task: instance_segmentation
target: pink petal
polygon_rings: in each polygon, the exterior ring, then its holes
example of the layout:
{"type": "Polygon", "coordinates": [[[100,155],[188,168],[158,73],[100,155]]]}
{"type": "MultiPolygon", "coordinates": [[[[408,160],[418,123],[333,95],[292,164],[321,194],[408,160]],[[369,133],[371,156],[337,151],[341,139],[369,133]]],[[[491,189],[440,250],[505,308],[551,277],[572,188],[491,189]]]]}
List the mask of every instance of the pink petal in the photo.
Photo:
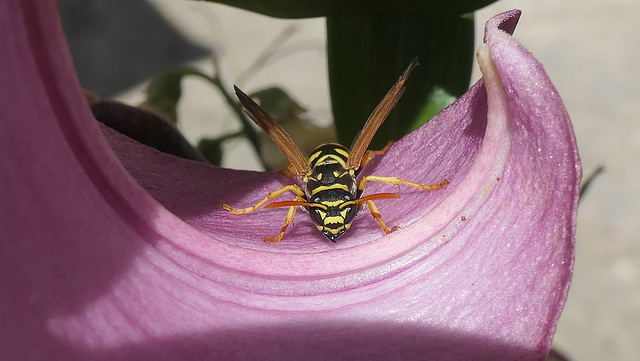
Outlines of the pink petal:
{"type": "MultiPolygon", "coordinates": [[[[487,45],[478,51],[488,91],[482,81],[426,126],[404,138],[365,171],[381,175],[398,175],[415,182],[435,183],[449,177],[452,183],[444,190],[429,192],[401,188],[402,199],[377,202],[386,222],[402,228],[386,237],[367,213],[360,214],[350,232],[333,245],[322,238],[305,215],[300,213],[284,240],[272,246],[259,241],[262,236],[276,234],[285,216],[282,209],[265,210],[238,217],[219,209],[220,202],[247,207],[290,180],[280,175],[220,169],[162,154],[96,125],[77,83],[58,20],[56,2],[11,0],[0,3],[0,36],[6,52],[0,60],[3,73],[0,102],[1,202],[0,287],[4,291],[0,303],[0,359],[196,360],[207,359],[439,359],[542,359],[548,350],[567,293],[573,260],[573,244],[580,166],[570,121],[556,91],[535,59],[499,27],[512,32],[520,12],[508,12],[494,17],[487,25],[487,45]]],[[[373,184],[367,192],[396,190],[373,184]]]]}

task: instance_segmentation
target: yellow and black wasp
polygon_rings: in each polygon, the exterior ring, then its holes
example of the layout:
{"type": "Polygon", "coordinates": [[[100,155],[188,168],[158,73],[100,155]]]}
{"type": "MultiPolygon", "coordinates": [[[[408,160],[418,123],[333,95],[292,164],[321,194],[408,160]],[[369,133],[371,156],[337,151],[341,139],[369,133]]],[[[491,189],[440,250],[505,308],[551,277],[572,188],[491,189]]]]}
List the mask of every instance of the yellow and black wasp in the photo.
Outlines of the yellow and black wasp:
{"type": "Polygon", "coordinates": [[[367,205],[373,217],[387,235],[398,227],[387,228],[373,201],[378,199],[401,198],[397,193],[380,193],[363,196],[367,182],[374,181],[397,185],[402,184],[421,189],[436,190],[448,184],[449,180],[443,180],[439,184],[425,185],[409,182],[397,177],[383,177],[372,175],[364,176],[358,183],[356,179],[361,169],[379,152],[367,151],[368,146],[379,127],[403,94],[405,89],[404,85],[410,73],[418,64],[417,57],[411,63],[369,117],[350,150],[339,144],[332,143],[320,145],[307,157],[295,144],[287,132],[250,98],[238,88],[233,87],[248,116],[268,134],[289,160],[288,169],[301,178],[305,185],[305,190],[295,184],[291,184],[270,193],[262,200],[253,206],[245,209],[235,209],[225,203],[221,206],[234,214],[245,214],[256,210],[270,200],[275,199],[287,192],[294,192],[295,200],[268,203],[264,208],[289,207],[285,221],[278,235],[272,238],[265,237],[264,242],[278,242],[283,238],[286,228],[293,222],[297,206],[305,210],[325,237],[334,243],[351,225],[356,215],[367,205]]]}

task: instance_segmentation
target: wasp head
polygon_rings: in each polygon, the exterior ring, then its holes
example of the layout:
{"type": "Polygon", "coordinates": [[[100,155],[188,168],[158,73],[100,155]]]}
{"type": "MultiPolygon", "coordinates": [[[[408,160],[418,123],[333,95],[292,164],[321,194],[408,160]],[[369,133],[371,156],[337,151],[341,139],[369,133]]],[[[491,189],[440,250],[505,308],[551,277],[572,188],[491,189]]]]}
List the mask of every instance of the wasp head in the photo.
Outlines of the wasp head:
{"type": "Polygon", "coordinates": [[[327,197],[320,199],[322,197],[316,197],[308,210],[311,218],[316,225],[317,229],[321,231],[327,239],[335,243],[335,240],[343,234],[346,230],[350,228],[351,224],[357,213],[357,207],[350,194],[346,194],[337,200],[335,197],[327,197]]]}

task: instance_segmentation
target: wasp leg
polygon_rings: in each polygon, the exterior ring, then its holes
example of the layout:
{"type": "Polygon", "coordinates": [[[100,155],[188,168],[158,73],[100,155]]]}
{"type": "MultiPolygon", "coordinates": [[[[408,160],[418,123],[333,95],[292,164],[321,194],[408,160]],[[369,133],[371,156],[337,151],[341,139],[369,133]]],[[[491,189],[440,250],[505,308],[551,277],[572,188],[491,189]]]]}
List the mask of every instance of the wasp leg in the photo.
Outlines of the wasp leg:
{"type": "Polygon", "coordinates": [[[297,184],[292,184],[270,193],[262,200],[253,206],[243,209],[235,209],[225,203],[220,206],[233,214],[245,214],[254,211],[266,203],[267,201],[272,200],[280,196],[288,191],[294,192],[297,196],[296,199],[304,197],[304,192],[297,184]]]}
{"type": "Polygon", "coordinates": [[[288,177],[289,178],[294,179],[296,175],[295,167],[294,169],[293,166],[290,162],[288,162],[287,167],[284,169],[279,170],[278,172],[288,177]]]}
{"type": "Polygon", "coordinates": [[[370,175],[362,178],[358,186],[358,191],[363,191],[367,182],[371,181],[375,181],[383,183],[398,185],[402,184],[421,189],[436,190],[441,188],[448,184],[450,180],[446,179],[437,184],[429,185],[424,185],[406,181],[400,178],[396,177],[383,177],[370,175]]]}
{"type": "Polygon", "coordinates": [[[394,226],[390,231],[386,226],[377,208],[373,202],[374,199],[382,199],[401,198],[401,196],[397,194],[393,193],[379,193],[377,194],[369,195],[356,200],[355,201],[359,207],[366,202],[373,217],[378,222],[385,233],[387,234],[396,230],[398,226],[394,226]]]}
{"type": "MultiPolygon", "coordinates": [[[[303,203],[304,201],[304,192],[298,185],[292,184],[270,193],[262,200],[253,206],[245,209],[235,209],[226,204],[222,204],[223,208],[234,214],[245,214],[256,210],[268,201],[276,198],[289,191],[296,193],[296,199],[292,202],[303,203]]],[[[264,236],[263,241],[270,243],[274,243],[280,241],[283,237],[285,231],[289,224],[293,223],[296,211],[297,204],[289,207],[289,210],[285,219],[285,222],[277,236],[272,238],[264,236]]]]}
{"type": "MultiPolygon", "coordinates": [[[[285,222],[280,231],[279,234],[272,238],[268,237],[264,237],[262,241],[269,243],[275,243],[279,241],[283,238],[285,231],[290,224],[293,223],[296,212],[296,206],[290,206],[286,217],[285,222]]],[[[303,202],[305,200],[298,196],[295,201],[303,202]]]]}
{"type": "MultiPolygon", "coordinates": [[[[421,189],[437,190],[443,187],[449,183],[448,178],[437,184],[431,185],[425,185],[409,182],[397,177],[382,177],[371,175],[369,176],[363,177],[358,186],[360,192],[364,191],[366,183],[370,181],[374,181],[391,184],[398,185],[402,184],[421,189]]],[[[399,195],[392,193],[381,193],[363,197],[361,200],[366,201],[370,211],[375,220],[379,223],[383,231],[388,234],[398,229],[397,226],[392,227],[390,231],[385,224],[377,208],[373,202],[372,199],[395,198],[399,198],[399,195]]]]}
{"type": "Polygon", "coordinates": [[[383,231],[387,234],[388,234],[398,229],[397,225],[393,227],[389,230],[382,219],[382,218],[377,208],[372,200],[367,200],[367,204],[371,213],[374,218],[380,225],[383,231]]]}
{"type": "Polygon", "coordinates": [[[362,168],[368,163],[376,156],[382,155],[386,153],[386,152],[391,146],[394,142],[395,141],[389,141],[385,146],[383,149],[377,151],[371,150],[367,150],[362,160],[358,169],[362,168]]]}

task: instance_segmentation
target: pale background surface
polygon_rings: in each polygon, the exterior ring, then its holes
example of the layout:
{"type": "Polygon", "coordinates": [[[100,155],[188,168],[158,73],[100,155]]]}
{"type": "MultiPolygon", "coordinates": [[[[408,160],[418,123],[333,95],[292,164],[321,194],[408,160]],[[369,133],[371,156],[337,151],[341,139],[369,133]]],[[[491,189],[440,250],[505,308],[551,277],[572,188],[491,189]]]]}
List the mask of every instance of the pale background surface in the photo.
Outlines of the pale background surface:
{"type": "MultiPolygon", "coordinates": [[[[640,352],[640,161],[640,73],[637,69],[640,64],[640,2],[633,0],[568,0],[508,1],[504,0],[476,13],[479,40],[485,21],[493,15],[508,9],[519,8],[524,11],[515,36],[541,61],[564,100],[573,121],[586,177],[600,164],[607,169],[594,183],[580,206],[575,273],[570,295],[555,337],[554,346],[575,361],[602,360],[638,360],[640,352]]],[[[294,24],[296,32],[286,44],[290,50],[281,58],[265,67],[242,86],[249,91],[273,85],[281,85],[309,110],[312,116],[322,122],[331,122],[325,55],[324,19],[286,20],[274,19],[223,6],[203,3],[154,0],[149,2],[181,33],[199,46],[216,52],[221,57],[226,83],[232,85],[239,73],[252,63],[258,54],[286,28],[294,24]]],[[[202,81],[186,80],[184,98],[179,110],[184,132],[193,140],[200,136],[225,133],[237,126],[218,94],[202,81]]],[[[229,146],[236,156],[226,161],[229,167],[258,169],[258,164],[248,147],[239,142],[229,146]]],[[[139,85],[118,94],[117,98],[133,104],[141,102],[143,86],[139,85]]],[[[203,58],[191,63],[210,71],[210,62],[203,58]]]]}

